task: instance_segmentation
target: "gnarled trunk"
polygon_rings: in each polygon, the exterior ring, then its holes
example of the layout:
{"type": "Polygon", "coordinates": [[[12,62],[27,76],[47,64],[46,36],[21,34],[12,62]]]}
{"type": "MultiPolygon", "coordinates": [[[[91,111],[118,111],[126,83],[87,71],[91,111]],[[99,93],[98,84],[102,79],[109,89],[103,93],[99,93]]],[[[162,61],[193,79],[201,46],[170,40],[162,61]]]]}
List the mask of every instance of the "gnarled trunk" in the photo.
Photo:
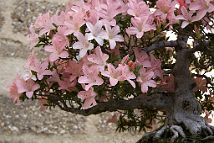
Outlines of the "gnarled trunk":
{"type": "MultiPolygon", "coordinates": [[[[174,95],[172,98],[172,103],[167,107],[166,112],[167,116],[166,121],[164,126],[156,131],[144,136],[144,137],[136,143],[153,143],[151,142],[157,143],[162,141],[159,140],[167,137],[169,142],[175,142],[176,140],[180,143],[181,142],[186,142],[187,137],[195,138],[205,138],[204,140],[202,139],[201,142],[207,139],[211,139],[213,138],[209,135],[213,135],[213,129],[207,125],[203,118],[200,116],[201,112],[201,107],[199,103],[195,97],[193,91],[192,91],[194,83],[191,78],[189,69],[190,63],[188,50],[184,48],[180,48],[180,49],[176,51],[176,63],[173,72],[175,79],[176,90],[174,95]],[[179,140],[183,138],[183,141],[179,140]]],[[[193,141],[188,140],[188,143],[193,141]]]]}

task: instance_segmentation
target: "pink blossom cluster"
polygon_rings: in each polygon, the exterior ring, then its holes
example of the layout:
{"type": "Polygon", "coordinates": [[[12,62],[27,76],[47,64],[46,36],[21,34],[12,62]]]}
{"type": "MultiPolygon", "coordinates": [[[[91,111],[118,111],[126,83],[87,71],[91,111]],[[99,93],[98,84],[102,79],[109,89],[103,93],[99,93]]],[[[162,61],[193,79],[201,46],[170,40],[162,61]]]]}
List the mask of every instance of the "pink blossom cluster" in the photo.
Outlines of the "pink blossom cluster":
{"type": "MultiPolygon", "coordinates": [[[[156,4],[155,10],[151,10],[148,4],[140,0],[130,0],[127,2],[120,0],[90,0],[87,2],[81,1],[69,3],[64,11],[58,12],[54,15],[48,13],[40,15],[30,27],[29,39],[31,48],[39,46],[43,46],[44,50],[49,56],[43,60],[39,60],[34,53],[30,55],[25,66],[26,70],[25,74],[17,76],[12,85],[10,91],[12,99],[17,103],[22,95],[26,95],[27,98],[39,98],[36,96],[44,96],[59,91],[63,94],[71,93],[75,92],[77,97],[82,101],[82,109],[87,109],[96,105],[97,94],[96,87],[106,86],[110,88],[127,83],[134,91],[139,86],[142,93],[146,93],[152,88],[157,87],[157,81],[163,79],[163,72],[161,69],[161,61],[156,58],[152,55],[142,51],[140,47],[136,46],[124,51],[127,41],[131,36],[137,39],[142,38],[146,32],[150,32],[155,31],[160,24],[165,23],[166,27],[181,23],[181,27],[184,28],[191,23],[202,19],[206,14],[214,11],[214,6],[210,0],[197,0],[193,1],[189,0],[180,0],[176,1],[166,0],[158,0],[156,4]],[[128,27],[122,28],[123,26],[118,19],[123,17],[130,17],[130,21],[125,21],[128,27]],[[176,4],[181,7],[176,8],[176,4]]],[[[103,94],[107,94],[110,91],[103,91],[103,94]]],[[[47,97],[40,99],[46,99],[47,97]]]]}

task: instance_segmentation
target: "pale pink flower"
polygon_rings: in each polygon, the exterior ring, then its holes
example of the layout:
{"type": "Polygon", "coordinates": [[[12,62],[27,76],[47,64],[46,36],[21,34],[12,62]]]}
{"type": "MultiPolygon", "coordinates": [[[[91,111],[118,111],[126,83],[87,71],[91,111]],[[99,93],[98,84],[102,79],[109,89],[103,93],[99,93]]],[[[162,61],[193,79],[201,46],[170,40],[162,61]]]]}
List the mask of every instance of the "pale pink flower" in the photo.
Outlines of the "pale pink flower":
{"type": "Polygon", "coordinates": [[[144,51],[139,49],[140,48],[135,48],[134,51],[135,56],[136,60],[137,61],[135,61],[137,65],[145,67],[151,67],[151,63],[149,55],[144,51]]]}
{"type": "Polygon", "coordinates": [[[101,1],[100,6],[97,8],[95,9],[98,11],[98,15],[102,18],[105,23],[108,23],[112,25],[113,26],[117,25],[116,24],[116,20],[113,18],[117,15],[126,11],[126,7],[122,0],[103,0],[105,1],[101,1]]]}
{"type": "Polygon", "coordinates": [[[122,75],[118,78],[120,80],[118,81],[123,81],[127,80],[132,86],[134,89],[136,87],[135,83],[131,80],[136,79],[136,77],[134,73],[130,71],[129,66],[127,65],[121,65],[121,64],[117,67],[122,71],[122,75]]]}
{"type": "Polygon", "coordinates": [[[82,109],[88,109],[96,105],[97,105],[96,100],[95,101],[96,94],[93,89],[94,88],[91,88],[87,91],[80,91],[77,96],[79,97],[77,98],[80,98],[82,102],[84,102],[82,106],[82,109]]]}
{"type": "Polygon", "coordinates": [[[153,71],[154,73],[154,77],[152,78],[158,77],[162,79],[163,77],[163,70],[161,68],[161,61],[153,56],[154,55],[150,55],[150,59],[151,63],[152,66],[147,68],[148,71],[153,71]]]}
{"type": "Polygon", "coordinates": [[[39,40],[39,35],[36,33],[33,25],[31,25],[29,29],[30,34],[29,32],[28,37],[28,39],[30,44],[30,48],[32,48],[36,45],[38,44],[39,40]]]}
{"type": "Polygon", "coordinates": [[[26,68],[30,70],[35,71],[37,70],[37,67],[40,63],[39,59],[38,59],[34,53],[30,53],[32,54],[27,58],[27,63],[26,61],[25,68],[26,68]]]}
{"type": "Polygon", "coordinates": [[[40,15],[39,16],[36,20],[34,24],[34,27],[37,29],[39,29],[39,35],[42,35],[49,32],[54,29],[55,29],[54,25],[52,24],[51,17],[48,11],[47,13],[40,15]]]}
{"type": "Polygon", "coordinates": [[[178,15],[176,18],[180,20],[183,20],[181,27],[182,28],[184,28],[191,23],[195,21],[196,21],[195,16],[192,15],[194,15],[194,11],[187,11],[187,10],[184,6],[180,8],[181,12],[182,15],[178,15]]]}
{"type": "Polygon", "coordinates": [[[56,14],[51,17],[51,19],[52,23],[56,25],[57,26],[63,26],[66,19],[66,14],[68,14],[63,11],[62,10],[59,14],[58,11],[56,14]]]}
{"type": "Polygon", "coordinates": [[[139,72],[140,72],[140,75],[137,79],[137,83],[138,81],[141,85],[141,91],[144,93],[148,92],[148,88],[150,87],[154,87],[152,88],[156,87],[156,82],[153,80],[152,79],[154,76],[154,72],[150,71],[147,71],[143,68],[141,68],[139,72]]]}
{"type": "Polygon", "coordinates": [[[212,0],[196,0],[192,2],[191,1],[189,8],[191,10],[195,11],[197,10],[196,14],[195,21],[201,20],[207,13],[210,13],[214,11],[214,3],[213,5],[212,0]]]}
{"type": "Polygon", "coordinates": [[[87,53],[87,51],[92,50],[94,47],[94,45],[88,41],[88,35],[85,35],[85,36],[81,33],[79,32],[75,34],[76,38],[77,36],[78,42],[75,42],[72,47],[74,48],[72,49],[79,49],[79,56],[80,58],[84,57],[87,53]]]}
{"type": "Polygon", "coordinates": [[[148,6],[144,1],[140,0],[129,0],[128,4],[127,2],[128,8],[127,12],[130,16],[131,15],[135,17],[149,16],[150,15],[150,11],[148,6]]]}
{"type": "Polygon", "coordinates": [[[52,63],[53,62],[60,58],[67,58],[69,55],[67,51],[64,49],[69,46],[69,42],[67,37],[61,33],[60,34],[59,32],[55,34],[52,40],[52,45],[45,46],[45,51],[49,52],[51,53],[49,57],[49,59],[52,63]]]}
{"type": "Polygon", "coordinates": [[[151,23],[148,16],[144,16],[146,17],[137,18],[133,18],[132,17],[131,22],[133,26],[128,28],[126,31],[129,35],[136,35],[137,38],[141,38],[144,34],[146,32],[153,30],[155,30],[155,27],[153,23],[151,23]]]}
{"type": "Polygon", "coordinates": [[[84,64],[83,69],[83,71],[84,75],[79,77],[78,82],[82,84],[84,84],[84,89],[86,90],[90,90],[88,89],[95,85],[102,85],[104,81],[103,80],[100,76],[99,78],[99,71],[97,66],[85,66],[84,64]]]}
{"type": "Polygon", "coordinates": [[[130,71],[128,65],[121,65],[121,64],[116,68],[111,64],[109,64],[107,65],[108,69],[107,71],[104,71],[103,70],[102,75],[109,78],[110,84],[111,86],[115,86],[118,82],[119,81],[123,81],[127,80],[135,89],[135,83],[131,80],[133,79],[137,78],[136,77],[134,73],[130,71]]]}
{"type": "Polygon", "coordinates": [[[105,31],[107,32],[103,32],[101,35],[102,38],[108,40],[110,45],[110,48],[113,49],[116,47],[116,42],[120,42],[124,41],[124,39],[122,35],[119,35],[120,31],[120,30],[119,26],[116,26],[112,28],[111,27],[109,24],[105,24],[105,31]]]}
{"type": "Polygon", "coordinates": [[[122,70],[118,68],[115,68],[112,64],[108,64],[107,67],[107,71],[103,71],[101,74],[104,76],[109,78],[110,84],[111,86],[115,86],[118,82],[119,81],[119,77],[123,76],[122,75],[122,70]]]}
{"type": "Polygon", "coordinates": [[[169,9],[175,9],[176,2],[171,0],[158,0],[156,3],[157,8],[163,12],[163,13],[167,13],[171,10],[169,9]]]}
{"type": "Polygon", "coordinates": [[[157,9],[154,14],[156,17],[160,17],[161,21],[165,21],[167,19],[169,20],[170,24],[172,24],[176,22],[175,14],[174,13],[175,9],[176,1],[168,0],[158,0],[156,3],[157,9]]]}
{"type": "Polygon", "coordinates": [[[87,57],[88,61],[92,62],[93,63],[98,65],[99,66],[100,66],[101,71],[103,71],[109,57],[109,55],[103,53],[100,47],[98,47],[95,49],[95,53],[88,56],[87,57]]]}
{"type": "Polygon", "coordinates": [[[49,69],[48,71],[48,67],[49,63],[48,60],[43,61],[45,62],[40,62],[33,53],[32,56],[31,54],[27,60],[27,62],[25,66],[25,67],[30,70],[36,72],[36,73],[38,80],[42,80],[45,75],[52,75],[52,73],[49,69]]]}
{"type": "Polygon", "coordinates": [[[102,32],[104,32],[102,28],[103,25],[101,21],[98,21],[94,26],[92,23],[88,22],[86,23],[87,27],[90,32],[91,33],[86,33],[86,35],[88,39],[88,40],[92,40],[95,39],[97,43],[101,46],[103,45],[103,38],[101,38],[100,34],[101,36],[102,32]]]}
{"type": "Polygon", "coordinates": [[[34,91],[35,91],[41,87],[37,84],[31,79],[30,79],[26,81],[22,79],[19,77],[17,77],[15,82],[16,84],[17,90],[19,94],[26,93],[26,95],[28,98],[32,98],[34,91]]]}
{"type": "Polygon", "coordinates": [[[84,13],[89,10],[90,10],[91,7],[89,3],[88,5],[88,3],[81,0],[82,1],[73,1],[72,4],[68,10],[69,11],[71,11],[75,13],[81,13],[79,12],[84,13]]]}
{"type": "Polygon", "coordinates": [[[125,65],[128,63],[129,59],[129,55],[127,55],[123,57],[120,63],[120,64],[125,65]]]}
{"type": "Polygon", "coordinates": [[[85,23],[84,18],[84,13],[79,12],[79,13],[68,12],[66,16],[67,16],[65,20],[64,25],[67,29],[64,34],[67,35],[74,34],[72,33],[80,32],[81,25],[82,27],[85,23]]]}
{"type": "Polygon", "coordinates": [[[86,12],[85,21],[88,22],[92,23],[94,25],[98,22],[99,18],[100,18],[96,10],[91,10],[86,12]]]}
{"type": "Polygon", "coordinates": [[[41,64],[37,66],[37,71],[36,69],[37,75],[38,80],[42,80],[45,75],[52,75],[52,71],[48,70],[48,67],[49,63],[47,60],[41,63],[41,64]]]}

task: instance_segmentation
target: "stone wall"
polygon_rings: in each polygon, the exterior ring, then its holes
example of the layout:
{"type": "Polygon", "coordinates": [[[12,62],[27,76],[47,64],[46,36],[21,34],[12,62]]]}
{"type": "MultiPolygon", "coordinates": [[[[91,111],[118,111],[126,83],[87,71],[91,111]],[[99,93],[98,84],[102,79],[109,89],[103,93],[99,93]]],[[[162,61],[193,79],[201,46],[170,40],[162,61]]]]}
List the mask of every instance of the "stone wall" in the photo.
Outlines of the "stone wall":
{"type": "MultiPolygon", "coordinates": [[[[0,143],[74,143],[95,143],[99,142],[106,143],[134,143],[141,135],[134,135],[131,133],[115,133],[115,125],[107,123],[107,119],[110,117],[110,113],[105,113],[100,115],[85,117],[64,112],[56,109],[40,111],[39,107],[36,102],[30,102],[32,101],[25,102],[20,105],[14,105],[8,98],[8,88],[17,73],[23,72],[23,66],[29,52],[26,35],[28,31],[28,27],[31,22],[35,20],[39,13],[49,11],[53,12],[62,7],[67,0],[0,0],[0,143]]],[[[41,53],[43,51],[37,51],[41,53]]]]}

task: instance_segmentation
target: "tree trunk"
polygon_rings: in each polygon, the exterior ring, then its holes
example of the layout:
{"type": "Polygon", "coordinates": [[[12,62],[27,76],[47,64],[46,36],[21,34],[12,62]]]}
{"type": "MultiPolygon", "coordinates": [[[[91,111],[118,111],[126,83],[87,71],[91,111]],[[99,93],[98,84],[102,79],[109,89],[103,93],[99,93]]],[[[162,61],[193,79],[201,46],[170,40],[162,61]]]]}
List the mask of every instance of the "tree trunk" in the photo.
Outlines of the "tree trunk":
{"type": "Polygon", "coordinates": [[[194,141],[198,140],[198,143],[202,138],[201,143],[206,141],[202,139],[208,136],[213,135],[213,129],[206,124],[204,119],[200,116],[201,112],[201,106],[195,97],[193,91],[192,91],[194,83],[191,78],[189,69],[190,63],[188,50],[183,48],[176,51],[176,63],[173,72],[175,79],[176,90],[174,95],[172,99],[173,104],[169,104],[168,109],[166,109],[167,115],[166,121],[164,126],[156,131],[145,136],[140,140],[136,143],[152,143],[167,142],[166,140],[162,141],[163,138],[169,138],[168,142],[180,142],[178,143],[186,142],[190,143],[194,141]],[[190,141],[189,139],[187,142],[187,138],[195,138],[195,140],[190,141]]]}

